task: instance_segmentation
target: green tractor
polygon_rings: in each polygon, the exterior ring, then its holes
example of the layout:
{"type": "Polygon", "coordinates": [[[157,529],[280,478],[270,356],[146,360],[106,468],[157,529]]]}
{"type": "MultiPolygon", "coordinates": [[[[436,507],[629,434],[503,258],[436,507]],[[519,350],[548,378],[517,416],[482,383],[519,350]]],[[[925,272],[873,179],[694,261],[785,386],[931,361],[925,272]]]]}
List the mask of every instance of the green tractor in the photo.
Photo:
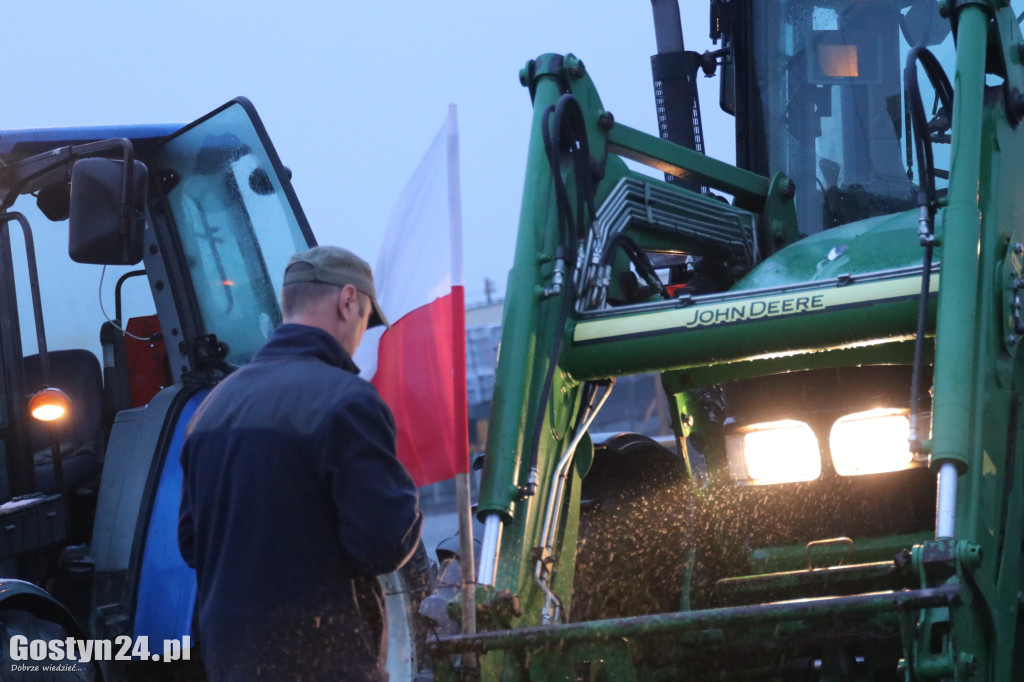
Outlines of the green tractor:
{"type": "Polygon", "coordinates": [[[436,679],[539,680],[1023,680],[1024,671],[1024,415],[1021,407],[1024,267],[1024,51],[1019,24],[1024,5],[997,0],[711,0],[711,29],[720,50],[698,54],[684,49],[676,0],[653,0],[659,52],[652,61],[661,136],[653,137],[618,121],[602,102],[581,59],[548,53],[529,62],[519,75],[533,102],[534,114],[517,248],[509,280],[478,514],[484,528],[475,601],[478,629],[435,636],[430,643],[436,679]],[[590,428],[619,376],[659,372],[675,427],[671,440],[626,433],[595,443],[590,428]],[[737,166],[706,157],[695,83],[699,71],[719,77],[721,108],[735,118],[737,166]]]}

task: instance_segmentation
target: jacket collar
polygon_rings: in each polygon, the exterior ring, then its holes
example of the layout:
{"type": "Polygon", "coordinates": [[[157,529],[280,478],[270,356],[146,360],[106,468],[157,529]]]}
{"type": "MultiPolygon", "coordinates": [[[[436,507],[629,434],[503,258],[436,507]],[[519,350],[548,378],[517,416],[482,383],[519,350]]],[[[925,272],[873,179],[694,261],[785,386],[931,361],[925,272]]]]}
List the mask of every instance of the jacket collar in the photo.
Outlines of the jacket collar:
{"type": "Polygon", "coordinates": [[[267,343],[259,350],[253,359],[259,360],[283,357],[312,357],[349,372],[358,374],[359,370],[345,349],[327,332],[316,327],[290,323],[285,323],[276,328],[267,343]]]}

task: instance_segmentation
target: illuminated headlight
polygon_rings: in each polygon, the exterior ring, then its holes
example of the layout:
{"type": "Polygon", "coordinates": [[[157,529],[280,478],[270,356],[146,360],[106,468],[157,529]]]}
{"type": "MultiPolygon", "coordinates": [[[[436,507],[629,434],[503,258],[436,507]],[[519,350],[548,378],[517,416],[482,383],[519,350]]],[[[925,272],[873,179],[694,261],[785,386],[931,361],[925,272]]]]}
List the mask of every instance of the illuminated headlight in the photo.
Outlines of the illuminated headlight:
{"type": "Polygon", "coordinates": [[[909,426],[908,411],[904,409],[876,409],[847,415],[835,422],[830,433],[830,447],[833,463],[838,474],[847,476],[896,471],[909,468],[916,464],[909,448],[909,426]]]}
{"type": "Polygon", "coordinates": [[[70,397],[60,389],[49,387],[41,390],[31,396],[28,406],[29,412],[37,421],[49,422],[62,418],[70,409],[70,397]]]}
{"type": "Polygon", "coordinates": [[[821,459],[817,439],[812,429],[801,421],[783,420],[757,424],[744,427],[726,437],[726,452],[732,477],[736,480],[757,484],[767,484],[813,480],[819,477],[821,470],[821,459]]]}

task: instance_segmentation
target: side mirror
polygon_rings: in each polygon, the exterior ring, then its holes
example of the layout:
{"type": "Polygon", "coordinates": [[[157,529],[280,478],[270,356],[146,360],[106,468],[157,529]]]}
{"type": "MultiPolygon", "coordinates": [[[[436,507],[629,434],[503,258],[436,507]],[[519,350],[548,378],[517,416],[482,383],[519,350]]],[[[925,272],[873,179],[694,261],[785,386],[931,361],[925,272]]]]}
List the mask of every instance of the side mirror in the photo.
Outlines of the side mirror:
{"type": "Polygon", "coordinates": [[[731,48],[725,54],[721,64],[719,79],[719,104],[722,111],[736,117],[736,71],[731,48]]]}
{"type": "Polygon", "coordinates": [[[145,165],[137,161],[133,162],[130,183],[126,185],[125,171],[126,167],[124,161],[101,158],[88,158],[77,161],[72,168],[69,228],[69,255],[75,262],[93,264],[116,265],[132,265],[139,262],[143,255],[143,239],[148,171],[145,165]]]}

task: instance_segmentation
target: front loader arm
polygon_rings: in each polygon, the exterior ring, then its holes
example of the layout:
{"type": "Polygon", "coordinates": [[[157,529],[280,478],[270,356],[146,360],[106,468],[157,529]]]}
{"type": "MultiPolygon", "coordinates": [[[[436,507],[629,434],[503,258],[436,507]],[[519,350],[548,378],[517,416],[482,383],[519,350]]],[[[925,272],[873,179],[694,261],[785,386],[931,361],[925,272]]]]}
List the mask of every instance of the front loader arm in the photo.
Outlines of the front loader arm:
{"type": "MultiPolygon", "coordinates": [[[[623,180],[634,177],[674,196],[682,194],[690,208],[727,211],[726,224],[738,214],[747,221],[738,238],[718,238],[668,224],[664,229],[622,229],[644,249],[655,244],[679,251],[706,244],[710,250],[743,252],[747,269],[756,261],[756,214],[720,203],[631,172],[616,154],[644,161],[668,172],[691,176],[737,195],[744,205],[770,217],[779,235],[796,232],[785,179],[771,181],[621,125],[606,112],[582,63],[571,55],[544,55],[526,65],[520,77],[533,99],[534,115],[517,247],[507,286],[502,337],[479,509],[490,532],[485,536],[480,579],[485,586],[478,600],[491,615],[481,620],[492,629],[556,623],[571,617],[581,474],[585,474],[592,457],[592,443],[584,436],[586,421],[612,386],[604,379],[618,373],[613,367],[583,383],[568,370],[577,351],[571,340],[581,310],[599,278],[587,279],[586,272],[602,254],[591,243],[597,222],[593,206],[602,204],[623,180]],[[523,616],[514,618],[500,604],[502,594],[516,594],[523,616]]],[[[528,663],[524,656],[492,654],[481,661],[487,674],[512,679],[522,676],[528,663]]],[[[631,265],[624,257],[614,256],[609,279],[617,280],[631,265]]],[[[771,250],[787,240],[780,235],[771,250]]]]}

